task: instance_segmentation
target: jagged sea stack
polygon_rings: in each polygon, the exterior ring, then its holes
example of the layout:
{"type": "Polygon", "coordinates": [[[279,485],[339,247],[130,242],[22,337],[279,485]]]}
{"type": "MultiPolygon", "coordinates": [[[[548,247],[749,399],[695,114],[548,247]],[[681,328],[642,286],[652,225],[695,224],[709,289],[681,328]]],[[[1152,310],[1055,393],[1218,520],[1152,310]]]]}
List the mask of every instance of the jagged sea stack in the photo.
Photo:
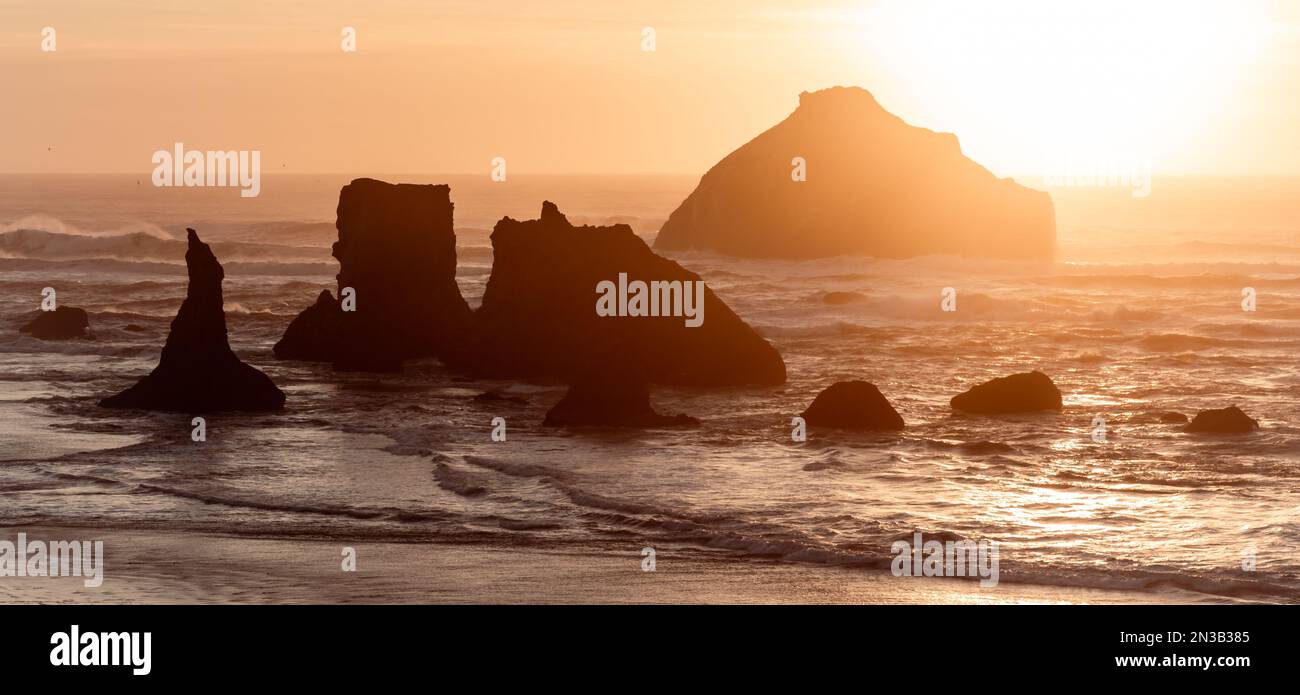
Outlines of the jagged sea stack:
{"type": "Polygon", "coordinates": [[[478,330],[477,371],[485,377],[533,379],[557,378],[576,382],[594,369],[618,368],[654,384],[700,386],[773,385],[785,382],[785,365],[777,350],[745,323],[692,272],[656,254],[626,225],[574,227],[549,200],[537,220],[517,221],[507,217],[498,222],[491,236],[495,258],[481,306],[475,314],[478,330]],[[629,308],[628,315],[600,315],[596,310],[602,282],[630,288],[644,282],[658,315],[632,315],[632,301],[619,292],[618,306],[629,308]],[[703,305],[699,326],[687,326],[685,301],[694,303],[697,290],[703,305]]]}
{"type": "Polygon", "coordinates": [[[151,373],[123,392],[102,400],[99,405],[109,408],[139,409],[196,413],[223,411],[267,411],[283,409],[285,396],[264,373],[240,361],[230,348],[223,307],[222,283],[225,273],[209,246],[201,241],[193,229],[188,229],[188,248],[185,256],[189,278],[187,295],[173,322],[158,365],[151,373]]]}
{"type": "Polygon", "coordinates": [[[724,158],[703,176],[698,186],[667,220],[654,243],[657,251],[700,249],[740,256],[802,259],[842,255],[863,255],[897,258],[934,254],[1011,258],[1048,258],[1055,250],[1054,208],[1049,195],[998,177],[963,154],[956,136],[910,125],[884,109],[868,91],[854,87],[837,87],[800,95],[799,106],[789,117],[724,158]]]}
{"type": "Polygon", "coordinates": [[[323,290],[316,302],[293,320],[274,350],[277,358],[332,362],[337,369],[368,371],[400,371],[402,360],[432,356],[456,367],[467,361],[472,314],[456,283],[456,254],[452,204],[448,185],[393,184],[366,178],[354,180],[341,190],[337,211],[338,240],[333,244],[333,256],[341,263],[337,278],[338,296],[323,290]],[[355,293],[355,311],[344,311],[339,301],[348,287],[355,293]]]}

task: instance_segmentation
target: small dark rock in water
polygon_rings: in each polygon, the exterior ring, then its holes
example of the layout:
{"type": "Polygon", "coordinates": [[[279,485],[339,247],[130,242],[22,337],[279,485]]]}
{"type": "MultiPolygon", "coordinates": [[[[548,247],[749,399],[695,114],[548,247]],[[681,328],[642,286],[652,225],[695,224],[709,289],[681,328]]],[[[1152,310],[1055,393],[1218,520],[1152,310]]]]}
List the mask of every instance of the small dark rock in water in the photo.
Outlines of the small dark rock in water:
{"type": "Polygon", "coordinates": [[[822,298],[823,303],[830,305],[838,305],[862,302],[866,299],[865,295],[855,292],[832,291],[824,294],[822,298]]]}
{"type": "Polygon", "coordinates": [[[952,398],[950,403],[952,408],[972,413],[991,414],[1005,414],[1062,409],[1062,397],[1059,390],[1048,376],[1038,370],[990,380],[952,398]]]}
{"type": "Polygon", "coordinates": [[[87,312],[83,309],[74,307],[60,306],[52,311],[42,311],[32,320],[20,328],[21,332],[29,334],[38,339],[45,340],[62,340],[84,338],[89,338],[88,332],[89,324],[87,312]]]}
{"type": "Polygon", "coordinates": [[[1190,421],[1187,416],[1181,413],[1173,411],[1152,411],[1138,414],[1129,419],[1129,423],[1138,424],[1154,423],[1163,424],[1186,424],[1190,421]]]}
{"type": "Polygon", "coordinates": [[[223,308],[222,282],[225,273],[208,245],[202,242],[193,230],[189,228],[186,258],[189,280],[186,297],[174,319],[158,365],[151,373],[123,392],[100,401],[101,407],[181,412],[262,411],[278,410],[284,407],[285,396],[264,373],[240,361],[230,348],[223,308]]]}
{"type": "Polygon", "coordinates": [[[656,413],[650,405],[648,383],[641,379],[607,375],[603,377],[589,375],[574,380],[565,396],[546,413],[543,426],[660,427],[699,425],[698,419],[685,415],[667,416],[656,413]]]}
{"type": "Polygon", "coordinates": [[[1191,433],[1246,433],[1256,431],[1259,427],[1258,421],[1248,416],[1241,410],[1234,405],[1223,409],[1200,411],[1184,431],[1191,433]]]}
{"type": "Polygon", "coordinates": [[[808,425],[837,428],[864,430],[902,430],[905,422],[874,384],[857,380],[836,383],[820,393],[802,415],[808,425]]]}
{"type": "Polygon", "coordinates": [[[505,402],[517,404],[526,404],[528,400],[515,396],[507,396],[497,391],[488,391],[475,396],[473,400],[480,402],[505,402]]]}
{"type": "Polygon", "coordinates": [[[129,324],[122,329],[129,332],[147,332],[146,328],[137,324],[129,324]]]}

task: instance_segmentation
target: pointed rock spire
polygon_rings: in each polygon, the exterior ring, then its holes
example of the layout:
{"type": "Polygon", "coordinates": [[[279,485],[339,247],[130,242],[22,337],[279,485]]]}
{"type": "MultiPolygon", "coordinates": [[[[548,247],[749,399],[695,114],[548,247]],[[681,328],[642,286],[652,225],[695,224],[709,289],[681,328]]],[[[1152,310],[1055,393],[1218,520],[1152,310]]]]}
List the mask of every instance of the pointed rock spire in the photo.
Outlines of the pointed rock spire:
{"type": "Polygon", "coordinates": [[[102,407],[188,412],[277,410],[283,408],[285,396],[264,373],[240,361],[229,346],[223,306],[222,283],[225,272],[208,245],[202,242],[193,229],[187,229],[188,247],[185,255],[189,278],[187,295],[173,322],[158,365],[151,373],[126,390],[99,403],[102,407]]]}

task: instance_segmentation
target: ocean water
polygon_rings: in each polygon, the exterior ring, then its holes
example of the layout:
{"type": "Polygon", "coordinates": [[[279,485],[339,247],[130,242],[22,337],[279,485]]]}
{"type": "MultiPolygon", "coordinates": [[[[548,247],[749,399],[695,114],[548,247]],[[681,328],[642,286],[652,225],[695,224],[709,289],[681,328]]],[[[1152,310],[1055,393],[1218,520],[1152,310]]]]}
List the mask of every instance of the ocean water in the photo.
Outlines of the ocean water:
{"type": "MultiPolygon", "coordinates": [[[[897,260],[839,258],[800,262],[741,260],[701,252],[676,255],[784,354],[790,377],[783,387],[710,391],[656,388],[655,408],[700,417],[700,429],[573,432],[539,427],[563,386],[467,380],[431,360],[411,363],[402,375],[335,374],[324,365],[276,361],[270,349],[293,316],[333,283],[333,216],[343,176],[267,176],[256,200],[229,189],[156,189],[132,176],[0,176],[0,527],[54,526],[367,542],[463,543],[510,547],[707,553],[733,563],[781,562],[888,572],[890,542],[914,533],[1000,542],[1000,582],[1183,594],[1213,600],[1296,602],[1300,588],[1300,181],[1284,179],[1156,179],[1149,199],[1105,189],[1055,190],[1061,255],[1051,262],[1013,262],[937,257],[897,260]],[[183,229],[194,226],[226,267],[225,302],[232,344],[243,359],[268,373],[289,397],[284,413],[208,416],[208,442],[191,442],[189,415],[104,412],[94,404],[152,369],[185,290],[183,229]],[[908,423],[901,435],[858,435],[813,431],[807,443],[792,443],[790,422],[823,387],[846,378],[876,383],[908,423]],[[1032,368],[1049,373],[1065,395],[1061,414],[990,418],[955,415],[947,399],[986,379],[1032,368]],[[20,335],[16,327],[38,306],[42,287],[55,287],[60,303],[89,310],[95,340],[49,344],[20,335]],[[1189,415],[1231,403],[1260,420],[1262,431],[1247,436],[1191,436],[1156,416],[1169,410],[1189,415]],[[491,420],[506,417],[508,441],[491,442],[491,420]],[[957,289],[957,312],[939,310],[944,287],[957,289]],[[499,390],[523,401],[474,401],[485,390],[499,390]],[[1241,310],[1244,287],[1257,291],[1258,311],[1241,310]],[[1106,420],[1106,442],[1093,441],[1093,419],[1106,420]]],[[[696,182],[690,177],[518,177],[499,185],[482,177],[378,176],[392,181],[450,183],[456,210],[461,288],[476,307],[491,267],[490,228],[501,215],[531,219],[550,198],[576,223],[626,222],[648,240],[696,182]]]]}

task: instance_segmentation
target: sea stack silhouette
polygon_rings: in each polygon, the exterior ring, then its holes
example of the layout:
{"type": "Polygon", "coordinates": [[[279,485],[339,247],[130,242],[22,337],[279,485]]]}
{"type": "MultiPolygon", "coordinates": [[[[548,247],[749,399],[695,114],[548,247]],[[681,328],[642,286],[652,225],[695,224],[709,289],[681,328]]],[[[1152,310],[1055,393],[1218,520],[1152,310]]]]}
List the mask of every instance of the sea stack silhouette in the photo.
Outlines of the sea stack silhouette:
{"type": "Polygon", "coordinates": [[[100,401],[100,407],[188,412],[245,411],[269,411],[283,409],[285,396],[264,373],[240,361],[229,346],[223,304],[222,284],[224,272],[209,246],[201,241],[193,229],[187,229],[188,247],[185,255],[189,279],[187,295],[174,319],[158,365],[151,373],[123,392],[100,401]]]}
{"type": "Polygon", "coordinates": [[[739,256],[801,259],[843,255],[863,255],[896,258],[935,254],[1004,258],[1048,258],[1055,253],[1055,211],[1049,195],[998,177],[963,155],[956,136],[913,126],[885,110],[868,91],[855,87],[837,87],[801,94],[798,108],[787,118],[724,158],[704,175],[697,187],[666,221],[655,242],[656,251],[699,249],[739,256]]]}
{"type": "Polygon", "coordinates": [[[708,286],[697,286],[701,278],[676,263],[657,255],[626,225],[574,227],[552,202],[544,202],[539,220],[522,221],[503,217],[491,234],[495,258],[481,306],[475,313],[477,325],[477,372],[486,378],[561,379],[575,383],[608,360],[654,384],[702,386],[773,385],[785,382],[786,368],[778,351],[737,316],[708,286]],[[631,286],[635,283],[676,283],[679,300],[694,301],[696,291],[702,292],[703,304],[700,325],[691,328],[681,312],[669,316],[680,302],[667,300],[664,293],[654,292],[661,316],[602,316],[597,313],[598,287],[602,282],[631,286]]]}
{"type": "Polygon", "coordinates": [[[337,370],[400,371],[402,360],[434,356],[449,365],[462,365],[467,361],[472,314],[456,283],[456,240],[453,228],[453,209],[448,185],[393,184],[363,177],[342,188],[337,209],[338,238],[331,251],[340,264],[337,280],[338,298],[324,289],[315,303],[294,319],[274,349],[277,358],[331,362],[337,370]],[[354,293],[355,310],[345,311],[341,301],[347,288],[354,293]]]}

